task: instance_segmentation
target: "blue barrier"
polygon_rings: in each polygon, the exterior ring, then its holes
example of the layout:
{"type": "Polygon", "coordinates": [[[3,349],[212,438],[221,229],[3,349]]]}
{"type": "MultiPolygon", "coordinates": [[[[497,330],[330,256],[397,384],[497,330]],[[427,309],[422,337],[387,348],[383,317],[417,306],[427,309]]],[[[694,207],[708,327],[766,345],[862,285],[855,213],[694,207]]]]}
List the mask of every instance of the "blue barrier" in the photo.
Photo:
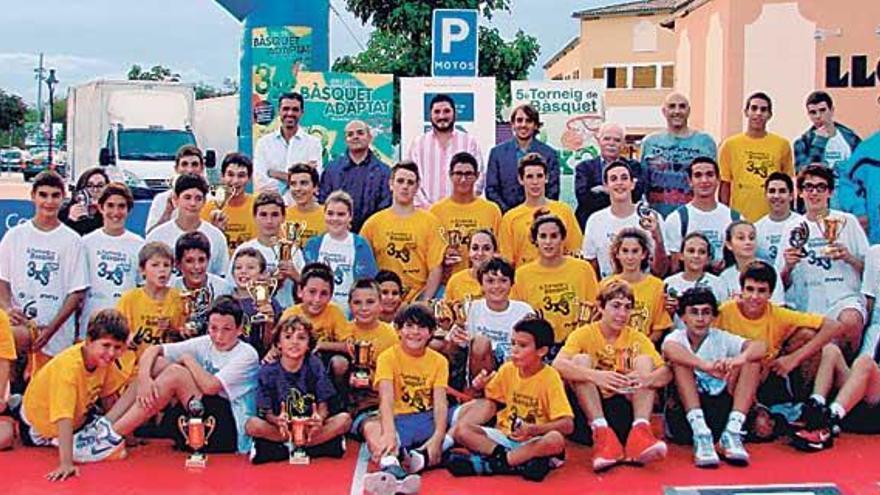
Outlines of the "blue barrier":
{"type": "MultiPolygon", "coordinates": [[[[18,200],[2,199],[0,202],[0,219],[2,219],[2,223],[0,223],[0,239],[4,236],[9,229],[30,219],[34,213],[33,203],[29,200],[18,200]]],[[[145,236],[145,228],[147,217],[151,203],[148,199],[143,201],[136,201],[126,225],[129,230],[142,236],[145,236]]]]}

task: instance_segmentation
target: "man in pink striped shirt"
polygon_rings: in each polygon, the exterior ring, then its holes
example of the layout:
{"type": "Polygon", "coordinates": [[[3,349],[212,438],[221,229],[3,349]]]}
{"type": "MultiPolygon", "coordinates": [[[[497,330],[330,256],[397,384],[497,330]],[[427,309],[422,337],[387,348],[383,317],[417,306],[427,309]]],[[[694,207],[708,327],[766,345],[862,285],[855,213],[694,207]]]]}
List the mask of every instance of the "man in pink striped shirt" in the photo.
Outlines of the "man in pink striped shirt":
{"type": "MultiPolygon", "coordinates": [[[[448,94],[436,94],[430,102],[430,117],[432,129],[428,132],[415,138],[409,147],[409,159],[416,163],[420,171],[421,186],[416,199],[417,206],[426,208],[448,196],[453,189],[448,171],[450,160],[458,152],[465,151],[477,158],[478,162],[482,162],[482,155],[476,138],[466,132],[455,129],[456,111],[454,101],[448,94]]],[[[480,195],[483,185],[481,179],[476,185],[476,194],[480,195]]]]}

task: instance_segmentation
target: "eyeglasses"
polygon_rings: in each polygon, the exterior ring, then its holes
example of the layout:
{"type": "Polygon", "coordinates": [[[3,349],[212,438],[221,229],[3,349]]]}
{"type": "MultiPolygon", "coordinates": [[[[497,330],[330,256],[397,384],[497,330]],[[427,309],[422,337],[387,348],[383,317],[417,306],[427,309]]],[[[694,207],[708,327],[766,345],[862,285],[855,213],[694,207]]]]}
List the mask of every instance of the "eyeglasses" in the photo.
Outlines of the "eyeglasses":
{"type": "Polygon", "coordinates": [[[106,183],[101,182],[103,183],[87,183],[85,187],[86,189],[93,190],[99,190],[105,187],[106,183]]]}
{"type": "Polygon", "coordinates": [[[821,193],[828,192],[829,188],[828,184],[824,183],[803,183],[801,189],[805,192],[817,192],[821,193]]]}

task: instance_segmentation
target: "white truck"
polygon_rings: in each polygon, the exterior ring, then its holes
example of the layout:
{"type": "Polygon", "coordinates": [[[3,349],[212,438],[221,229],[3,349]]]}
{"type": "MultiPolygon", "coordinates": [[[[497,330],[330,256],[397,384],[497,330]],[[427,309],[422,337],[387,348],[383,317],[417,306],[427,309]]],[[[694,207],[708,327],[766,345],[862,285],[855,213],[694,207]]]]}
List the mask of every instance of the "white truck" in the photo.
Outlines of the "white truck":
{"type": "MultiPolygon", "coordinates": [[[[175,155],[181,146],[197,143],[193,129],[195,101],[193,85],[150,81],[111,81],[99,80],[69,88],[67,112],[68,163],[71,171],[71,178],[76,179],[86,169],[99,165],[106,166],[114,180],[123,180],[135,189],[147,189],[153,193],[166,189],[173,172],[175,155]]],[[[213,151],[207,151],[205,164],[212,168],[216,159],[213,151]]]]}

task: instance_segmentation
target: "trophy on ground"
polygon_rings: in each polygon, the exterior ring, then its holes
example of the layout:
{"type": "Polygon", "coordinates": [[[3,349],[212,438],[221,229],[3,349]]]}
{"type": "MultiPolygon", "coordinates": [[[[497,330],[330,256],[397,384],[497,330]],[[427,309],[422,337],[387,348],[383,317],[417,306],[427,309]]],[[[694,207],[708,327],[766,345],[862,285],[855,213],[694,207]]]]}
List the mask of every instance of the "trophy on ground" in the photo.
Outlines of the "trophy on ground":
{"type": "Polygon", "coordinates": [[[202,326],[199,320],[199,316],[203,315],[209,307],[211,303],[211,291],[208,285],[192,290],[185,289],[180,291],[180,296],[183,302],[183,312],[185,322],[183,326],[183,337],[187,338],[202,334],[202,326]]]}
{"type": "Polygon", "coordinates": [[[639,201],[636,205],[636,213],[639,219],[639,224],[642,229],[647,230],[649,229],[653,220],[657,218],[657,212],[651,208],[648,202],[644,201],[639,201]]]}
{"type": "Polygon", "coordinates": [[[373,343],[369,341],[358,340],[352,343],[353,365],[352,379],[356,387],[361,388],[365,388],[369,386],[371,372],[370,365],[373,355],[373,343]]]}
{"type": "Polygon", "coordinates": [[[807,256],[807,252],[805,248],[808,242],[810,234],[809,226],[806,221],[802,221],[794,226],[790,232],[788,241],[790,247],[796,249],[799,255],[803,257],[807,256]]]}
{"type": "Polygon", "coordinates": [[[825,256],[829,256],[836,252],[837,248],[833,246],[837,241],[843,229],[846,225],[847,221],[845,217],[834,215],[825,215],[820,218],[819,223],[823,236],[829,244],[823,248],[823,253],[825,256]]]}
{"type": "Polygon", "coordinates": [[[203,404],[200,399],[193,397],[189,402],[187,406],[189,416],[180,416],[178,419],[178,427],[186,442],[193,452],[187,459],[185,463],[186,468],[193,468],[197,469],[204,468],[207,462],[207,456],[201,451],[209,440],[216,427],[216,419],[212,416],[204,417],[205,412],[203,404]]]}
{"type": "Polygon", "coordinates": [[[289,463],[296,465],[308,465],[311,461],[304,447],[308,444],[307,432],[308,428],[312,422],[312,418],[314,403],[314,397],[310,394],[302,394],[297,388],[290,388],[287,399],[281,405],[281,416],[284,422],[288,438],[289,458],[289,463]]]}
{"type": "Polygon", "coordinates": [[[236,187],[223,184],[211,186],[209,192],[210,197],[214,204],[216,209],[223,210],[231,199],[237,195],[238,191],[236,187]]]}
{"type": "Polygon", "coordinates": [[[279,262],[288,262],[292,261],[295,251],[301,248],[302,240],[308,224],[303,220],[302,222],[285,222],[281,224],[279,235],[276,240],[275,251],[279,262]]]}

